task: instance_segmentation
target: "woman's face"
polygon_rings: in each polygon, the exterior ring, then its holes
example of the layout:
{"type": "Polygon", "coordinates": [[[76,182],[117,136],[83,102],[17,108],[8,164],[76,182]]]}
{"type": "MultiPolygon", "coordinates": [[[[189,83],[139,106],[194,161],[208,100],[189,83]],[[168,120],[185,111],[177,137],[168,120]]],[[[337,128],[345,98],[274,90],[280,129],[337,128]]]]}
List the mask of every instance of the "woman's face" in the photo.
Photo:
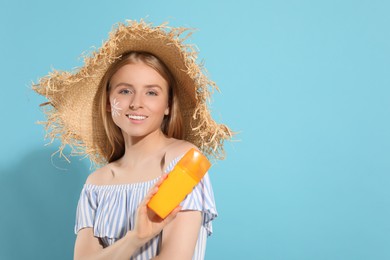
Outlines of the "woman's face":
{"type": "Polygon", "coordinates": [[[142,62],[132,64],[128,64],[120,68],[112,77],[110,81],[109,106],[113,120],[116,125],[121,128],[122,132],[132,137],[142,137],[147,135],[156,131],[161,131],[160,127],[164,117],[169,113],[168,101],[169,89],[167,81],[155,70],[142,62]]]}

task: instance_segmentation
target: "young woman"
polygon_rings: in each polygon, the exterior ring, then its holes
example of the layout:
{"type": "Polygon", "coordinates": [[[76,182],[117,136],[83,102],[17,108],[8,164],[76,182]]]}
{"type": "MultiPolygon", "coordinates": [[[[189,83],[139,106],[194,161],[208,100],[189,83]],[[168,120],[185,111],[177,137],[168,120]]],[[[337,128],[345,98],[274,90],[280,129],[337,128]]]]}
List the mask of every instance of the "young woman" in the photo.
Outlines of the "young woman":
{"type": "Polygon", "coordinates": [[[81,192],[77,212],[75,230],[77,237],[75,245],[75,259],[204,259],[207,237],[212,231],[211,221],[217,216],[211,183],[207,174],[181,204],[164,220],[155,215],[146,205],[159,186],[182,156],[191,148],[197,147],[206,154],[219,158],[223,150],[223,141],[231,137],[230,130],[226,126],[215,123],[211,117],[206,104],[210,89],[216,85],[204,76],[201,67],[195,63],[196,55],[188,45],[184,45],[180,37],[182,30],[162,26],[154,27],[141,21],[118,26],[115,31],[101,49],[85,60],[85,66],[74,73],[55,72],[41,79],[35,90],[47,97],[52,108],[48,111],[48,126],[51,130],[50,135],[61,138],[63,145],[70,144],[75,150],[89,155],[93,161],[102,166],[89,176],[81,192]]]}

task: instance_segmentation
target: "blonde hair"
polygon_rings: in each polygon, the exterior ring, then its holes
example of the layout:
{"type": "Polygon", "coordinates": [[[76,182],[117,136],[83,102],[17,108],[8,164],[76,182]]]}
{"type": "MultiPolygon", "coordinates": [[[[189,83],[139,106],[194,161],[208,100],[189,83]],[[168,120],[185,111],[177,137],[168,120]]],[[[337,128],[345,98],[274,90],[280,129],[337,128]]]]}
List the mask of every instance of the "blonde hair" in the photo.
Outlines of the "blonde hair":
{"type": "Polygon", "coordinates": [[[112,121],[111,113],[107,111],[107,104],[109,101],[110,81],[113,75],[122,67],[128,64],[133,64],[141,62],[154,69],[167,81],[169,89],[168,103],[169,109],[169,114],[165,116],[161,125],[162,132],[168,137],[172,137],[178,139],[184,139],[184,133],[179,101],[177,93],[177,84],[175,79],[165,64],[154,55],[146,52],[130,52],[125,54],[117,61],[110,66],[101,80],[99,84],[100,100],[100,117],[102,121],[108,141],[107,147],[105,147],[105,151],[100,152],[106,156],[105,159],[109,162],[116,161],[124,155],[125,149],[124,139],[120,128],[112,121]]]}

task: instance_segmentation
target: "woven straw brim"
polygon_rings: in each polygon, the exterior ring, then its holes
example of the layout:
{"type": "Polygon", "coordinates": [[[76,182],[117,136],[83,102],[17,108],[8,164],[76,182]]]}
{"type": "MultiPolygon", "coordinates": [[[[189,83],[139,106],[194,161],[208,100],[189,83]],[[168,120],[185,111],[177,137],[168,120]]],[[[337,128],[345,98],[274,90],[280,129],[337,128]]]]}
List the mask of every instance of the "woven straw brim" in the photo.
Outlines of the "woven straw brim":
{"type": "Polygon", "coordinates": [[[59,150],[61,154],[66,145],[70,145],[72,155],[88,155],[94,163],[99,164],[107,163],[104,151],[108,144],[108,139],[103,126],[102,121],[99,117],[99,91],[105,91],[97,87],[108,68],[124,54],[133,51],[148,52],[156,56],[165,63],[174,76],[178,86],[178,94],[184,125],[184,139],[198,146],[204,154],[220,159],[223,157],[223,141],[231,138],[231,132],[227,126],[218,124],[212,119],[207,105],[211,92],[217,88],[214,82],[208,79],[202,66],[196,63],[197,55],[194,46],[182,43],[185,38],[181,37],[185,31],[188,37],[189,30],[185,28],[170,28],[164,24],[156,27],[142,21],[129,21],[125,24],[118,24],[110,34],[109,39],[97,50],[84,58],[84,66],[71,72],[55,71],[42,78],[32,87],[36,92],[46,97],[49,105],[45,107],[47,136],[52,140],[56,138],[60,139],[62,144],[59,150]]]}

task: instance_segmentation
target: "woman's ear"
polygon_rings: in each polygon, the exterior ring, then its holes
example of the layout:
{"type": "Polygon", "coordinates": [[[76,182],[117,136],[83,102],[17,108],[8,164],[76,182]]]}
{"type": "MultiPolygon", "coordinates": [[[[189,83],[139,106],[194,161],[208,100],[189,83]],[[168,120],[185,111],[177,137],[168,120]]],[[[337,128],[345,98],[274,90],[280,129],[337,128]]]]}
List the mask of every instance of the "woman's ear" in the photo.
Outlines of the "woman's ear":
{"type": "Polygon", "coordinates": [[[169,115],[169,111],[170,109],[171,108],[167,107],[164,112],[164,115],[169,115]]]}

